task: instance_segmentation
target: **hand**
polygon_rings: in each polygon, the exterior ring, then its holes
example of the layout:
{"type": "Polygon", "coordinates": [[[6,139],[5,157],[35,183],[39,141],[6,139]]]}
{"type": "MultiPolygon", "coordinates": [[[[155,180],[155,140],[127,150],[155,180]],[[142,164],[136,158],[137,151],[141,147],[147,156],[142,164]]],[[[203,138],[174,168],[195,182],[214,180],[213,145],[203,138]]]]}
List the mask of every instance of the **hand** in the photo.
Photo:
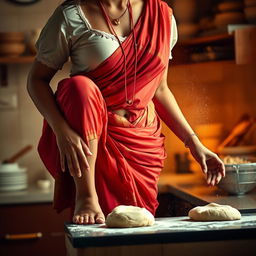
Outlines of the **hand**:
{"type": "Polygon", "coordinates": [[[70,172],[70,175],[73,176],[77,175],[79,177],[83,176],[82,175],[82,170],[87,169],[88,171],[89,167],[88,161],[86,155],[87,155],[91,156],[92,154],[86,144],[78,134],[73,130],[70,127],[66,126],[56,132],[55,132],[57,143],[59,150],[60,154],[60,158],[61,168],[64,173],[65,169],[65,160],[66,160],[68,168],[70,172]]]}
{"type": "Polygon", "coordinates": [[[197,138],[193,138],[188,146],[190,150],[191,153],[195,159],[200,165],[202,170],[206,175],[207,184],[213,186],[219,183],[222,177],[225,177],[225,167],[223,163],[219,157],[214,153],[205,147],[197,138]]]}

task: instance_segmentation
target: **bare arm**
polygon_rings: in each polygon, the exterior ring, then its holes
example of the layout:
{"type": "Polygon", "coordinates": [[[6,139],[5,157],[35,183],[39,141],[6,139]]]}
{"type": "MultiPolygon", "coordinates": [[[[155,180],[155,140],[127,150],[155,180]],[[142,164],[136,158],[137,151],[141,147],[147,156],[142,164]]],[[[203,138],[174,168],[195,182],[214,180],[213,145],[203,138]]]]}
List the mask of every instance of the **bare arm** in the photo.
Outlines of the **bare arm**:
{"type": "MultiPolygon", "coordinates": [[[[154,100],[156,107],[156,109],[160,117],[164,122],[175,134],[181,141],[185,142],[186,141],[189,143],[190,136],[195,133],[194,132],[190,126],[182,113],[181,109],[180,109],[174,96],[168,87],[167,78],[168,69],[166,69],[160,84],[155,94],[154,100]]],[[[196,137],[191,137],[191,139],[198,140],[198,138],[196,137]]]]}
{"type": "Polygon", "coordinates": [[[212,152],[205,147],[200,141],[197,136],[193,136],[194,132],[186,120],[176,101],[174,96],[170,90],[168,86],[167,80],[167,76],[168,68],[166,68],[163,77],[154,97],[154,101],[156,109],[160,117],[167,126],[189,147],[191,153],[196,160],[201,166],[202,170],[207,176],[207,183],[213,185],[214,185],[220,181],[221,177],[224,177],[225,173],[224,165],[217,155],[212,152]]]}
{"type": "Polygon", "coordinates": [[[33,64],[28,76],[27,85],[27,90],[36,107],[46,120],[51,127],[54,132],[56,132],[64,126],[68,125],[67,124],[63,117],[58,109],[54,96],[53,92],[49,84],[54,75],[56,74],[57,70],[52,69],[44,65],[37,61],[36,60],[33,64]]]}
{"type": "Polygon", "coordinates": [[[61,167],[64,172],[65,170],[65,159],[67,162],[70,173],[73,177],[76,173],[80,178],[82,174],[82,169],[88,169],[89,167],[85,154],[91,155],[89,148],[79,135],[73,131],[59,110],[56,102],[54,96],[53,92],[49,84],[52,78],[56,74],[56,70],[50,68],[44,65],[37,61],[36,60],[33,64],[28,76],[27,83],[27,90],[36,107],[46,120],[51,127],[56,136],[58,146],[60,153],[61,167]],[[81,159],[81,163],[80,165],[79,159],[81,159]]]}

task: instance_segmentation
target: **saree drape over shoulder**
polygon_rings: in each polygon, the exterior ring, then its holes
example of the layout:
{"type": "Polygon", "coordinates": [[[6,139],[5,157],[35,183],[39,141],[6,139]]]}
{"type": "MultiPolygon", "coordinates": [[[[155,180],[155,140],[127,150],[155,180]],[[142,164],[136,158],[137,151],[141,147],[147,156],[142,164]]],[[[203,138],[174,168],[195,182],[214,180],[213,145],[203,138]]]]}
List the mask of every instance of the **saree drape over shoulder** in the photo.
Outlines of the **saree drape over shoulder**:
{"type": "MultiPolygon", "coordinates": [[[[59,82],[55,97],[61,111],[70,125],[87,142],[92,139],[98,138],[98,152],[95,169],[96,188],[100,205],[105,215],[112,211],[115,206],[122,204],[144,207],[154,214],[158,205],[157,198],[157,183],[166,155],[164,147],[164,137],[161,132],[161,123],[154,106],[154,94],[161,81],[164,70],[168,64],[170,48],[170,16],[171,10],[166,3],[159,0],[145,0],[143,12],[134,28],[138,43],[138,55],[137,78],[134,103],[131,107],[125,103],[124,78],[124,63],[122,51],[120,47],[108,58],[92,71],[68,78],[59,82]],[[115,109],[125,109],[129,111],[129,118],[127,119],[114,113],[115,109]]],[[[55,136],[48,123],[44,120],[43,130],[38,147],[39,154],[46,167],[55,179],[54,208],[59,212],[68,207],[74,208],[75,198],[75,188],[73,179],[68,172],[61,172],[59,151],[56,142],[55,136]]],[[[133,90],[134,66],[134,57],[135,53],[132,32],[122,44],[127,58],[127,85],[128,99],[132,98],[133,90]]]]}

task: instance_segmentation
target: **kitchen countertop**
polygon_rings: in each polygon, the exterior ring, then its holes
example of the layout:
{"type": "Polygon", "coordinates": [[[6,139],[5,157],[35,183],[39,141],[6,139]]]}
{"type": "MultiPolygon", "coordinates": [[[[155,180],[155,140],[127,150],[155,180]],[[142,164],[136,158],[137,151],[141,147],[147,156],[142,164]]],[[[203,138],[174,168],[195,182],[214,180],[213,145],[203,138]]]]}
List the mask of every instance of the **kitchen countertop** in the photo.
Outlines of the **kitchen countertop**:
{"type": "Polygon", "coordinates": [[[165,174],[161,175],[159,181],[158,185],[159,193],[170,193],[177,197],[186,201],[196,206],[199,205],[204,205],[208,203],[213,202],[220,204],[227,204],[236,208],[243,213],[256,212],[256,189],[242,196],[230,195],[226,192],[215,186],[213,187],[208,186],[202,174],[198,173],[199,174],[165,174]]]}
{"type": "MultiPolygon", "coordinates": [[[[158,185],[159,193],[170,193],[179,198],[183,200],[187,201],[193,205],[204,205],[207,203],[213,202],[221,204],[227,204],[233,206],[239,210],[243,213],[256,212],[256,189],[245,195],[239,196],[230,195],[222,190],[216,187],[209,187],[206,183],[202,174],[164,174],[160,176],[158,185]]],[[[41,190],[35,186],[32,185],[26,190],[11,192],[0,192],[0,205],[22,204],[27,203],[51,203],[53,200],[53,186],[48,190],[41,190]]]]}
{"type": "Polygon", "coordinates": [[[65,224],[65,231],[73,247],[78,248],[98,246],[113,246],[145,244],[160,243],[190,242],[223,240],[246,239],[256,239],[256,214],[251,213],[242,215],[241,220],[233,221],[207,221],[202,222],[198,221],[193,221],[186,216],[180,217],[157,218],[153,226],[132,228],[107,228],[105,224],[83,225],[79,225],[68,223],[65,224]]]}
{"type": "Polygon", "coordinates": [[[29,186],[28,189],[19,191],[5,192],[0,192],[0,205],[9,205],[18,204],[37,203],[49,203],[53,201],[53,188],[47,189],[49,190],[44,190],[40,189],[35,186],[29,186]]]}

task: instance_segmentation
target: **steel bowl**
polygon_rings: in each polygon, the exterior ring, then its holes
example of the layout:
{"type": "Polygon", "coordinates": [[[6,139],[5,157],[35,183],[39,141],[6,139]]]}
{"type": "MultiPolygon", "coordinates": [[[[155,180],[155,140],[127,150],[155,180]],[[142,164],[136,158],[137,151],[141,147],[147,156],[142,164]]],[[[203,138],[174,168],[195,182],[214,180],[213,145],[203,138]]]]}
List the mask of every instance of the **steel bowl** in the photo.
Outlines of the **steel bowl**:
{"type": "Polygon", "coordinates": [[[256,186],[256,161],[255,163],[235,164],[225,164],[226,171],[226,175],[220,182],[217,186],[230,194],[237,195],[242,195],[247,193],[254,189],[256,186]]]}

